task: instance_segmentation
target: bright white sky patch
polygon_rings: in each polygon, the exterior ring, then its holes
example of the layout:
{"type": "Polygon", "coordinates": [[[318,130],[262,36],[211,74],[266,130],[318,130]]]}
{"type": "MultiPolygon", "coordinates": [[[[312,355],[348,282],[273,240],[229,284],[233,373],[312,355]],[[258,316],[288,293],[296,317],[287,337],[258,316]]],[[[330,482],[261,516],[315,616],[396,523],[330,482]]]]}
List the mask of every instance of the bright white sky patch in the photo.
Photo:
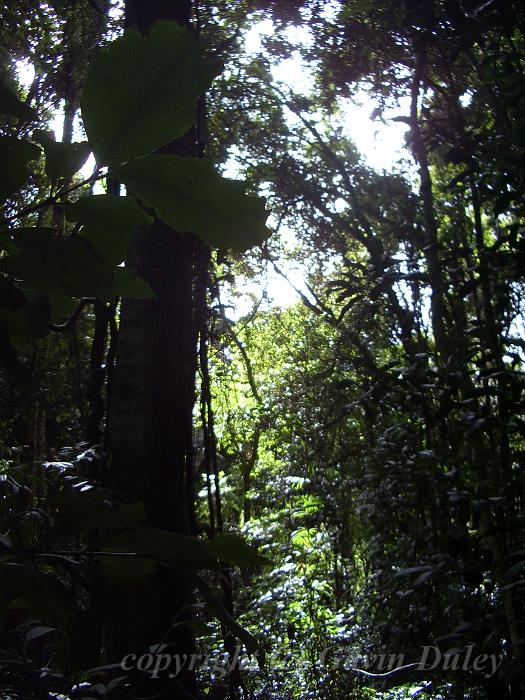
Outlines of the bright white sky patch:
{"type": "Polygon", "coordinates": [[[16,67],[17,77],[22,87],[26,90],[30,87],[34,79],[35,75],[35,70],[33,66],[28,59],[23,60],[16,61],[16,67]]]}
{"type": "MultiPolygon", "coordinates": [[[[339,103],[345,135],[352,140],[369,166],[380,171],[391,171],[395,165],[406,153],[404,137],[408,127],[404,123],[388,121],[394,116],[407,115],[409,108],[408,100],[397,107],[386,109],[383,115],[383,120],[371,120],[371,114],[378,105],[364,90],[359,90],[352,100],[346,100],[339,103]]],[[[273,79],[293,92],[308,95],[313,83],[311,74],[299,51],[295,51],[290,58],[283,60],[272,66],[271,71],[273,79]]],[[[245,51],[252,55],[264,52],[263,37],[271,36],[274,31],[272,21],[267,19],[255,24],[245,35],[245,51]]],[[[284,33],[291,43],[308,47],[314,42],[311,33],[307,27],[295,27],[291,26],[284,33]]]]}
{"type": "MultiPolygon", "coordinates": [[[[352,100],[346,100],[339,103],[341,124],[346,137],[353,141],[367,164],[378,171],[391,171],[402,157],[407,155],[404,137],[408,127],[405,123],[389,121],[395,116],[406,116],[409,108],[408,100],[394,108],[384,110],[381,120],[371,120],[371,114],[378,105],[365,91],[359,91],[352,100]]],[[[235,300],[235,310],[228,312],[232,318],[239,318],[251,312],[254,298],[258,300],[264,295],[268,298],[269,305],[288,306],[296,302],[299,298],[293,287],[308,295],[304,281],[305,274],[299,263],[291,265],[285,261],[279,261],[279,267],[288,278],[291,284],[273,270],[272,264],[268,263],[266,276],[258,282],[245,281],[244,294],[235,300]]],[[[272,77],[284,92],[288,90],[297,94],[309,95],[313,82],[311,74],[299,51],[294,51],[291,57],[271,66],[272,77]]],[[[271,20],[266,19],[255,24],[245,35],[245,51],[253,55],[264,53],[264,38],[272,35],[274,28],[271,20]]],[[[284,33],[292,44],[312,45],[312,36],[307,27],[290,27],[284,33]]],[[[283,226],[278,234],[288,245],[293,246],[296,241],[293,231],[283,226]]],[[[232,158],[224,173],[230,177],[239,177],[235,162],[235,149],[231,149],[232,158]]],[[[346,202],[340,197],[333,204],[334,211],[341,212],[346,208],[346,202]]],[[[320,120],[321,114],[304,114],[314,122],[320,120]]],[[[292,125],[299,119],[288,110],[288,117],[292,125]]],[[[271,216],[268,225],[272,228],[271,216]]]]}
{"type": "Polygon", "coordinates": [[[261,52],[263,48],[262,43],[263,36],[270,36],[274,31],[272,20],[264,20],[252,26],[245,36],[244,43],[246,53],[251,54],[256,54],[261,52]]]}
{"type": "Polygon", "coordinates": [[[383,114],[384,121],[370,119],[370,117],[377,104],[363,91],[358,93],[353,101],[347,100],[342,104],[342,117],[345,135],[352,140],[368,165],[379,171],[391,171],[399,160],[407,154],[405,143],[405,135],[408,128],[407,123],[390,121],[395,116],[407,116],[409,107],[408,98],[397,107],[388,109],[383,114]]]}

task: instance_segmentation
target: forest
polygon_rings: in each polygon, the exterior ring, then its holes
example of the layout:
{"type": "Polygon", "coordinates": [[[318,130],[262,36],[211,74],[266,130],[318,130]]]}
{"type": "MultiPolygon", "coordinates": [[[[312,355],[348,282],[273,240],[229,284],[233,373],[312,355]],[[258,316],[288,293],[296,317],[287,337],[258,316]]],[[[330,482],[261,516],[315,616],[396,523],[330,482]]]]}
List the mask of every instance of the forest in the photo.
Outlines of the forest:
{"type": "Polygon", "coordinates": [[[515,0],[9,0],[0,14],[0,700],[127,700],[179,699],[239,700],[525,700],[525,12],[515,0]],[[373,161],[359,137],[362,120],[377,140],[373,161]]]}

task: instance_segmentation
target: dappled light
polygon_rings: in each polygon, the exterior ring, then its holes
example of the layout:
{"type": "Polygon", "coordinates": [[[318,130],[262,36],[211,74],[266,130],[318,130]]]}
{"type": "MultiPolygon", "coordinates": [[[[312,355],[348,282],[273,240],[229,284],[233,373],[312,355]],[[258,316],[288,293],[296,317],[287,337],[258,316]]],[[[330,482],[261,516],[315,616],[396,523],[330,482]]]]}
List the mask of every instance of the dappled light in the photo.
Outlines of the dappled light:
{"type": "Polygon", "coordinates": [[[0,156],[0,700],[136,700],[149,698],[231,700],[523,700],[525,696],[525,421],[524,381],[525,169],[525,23],[520,3],[340,0],[145,1],[141,0],[15,0],[1,9],[0,156]]]}

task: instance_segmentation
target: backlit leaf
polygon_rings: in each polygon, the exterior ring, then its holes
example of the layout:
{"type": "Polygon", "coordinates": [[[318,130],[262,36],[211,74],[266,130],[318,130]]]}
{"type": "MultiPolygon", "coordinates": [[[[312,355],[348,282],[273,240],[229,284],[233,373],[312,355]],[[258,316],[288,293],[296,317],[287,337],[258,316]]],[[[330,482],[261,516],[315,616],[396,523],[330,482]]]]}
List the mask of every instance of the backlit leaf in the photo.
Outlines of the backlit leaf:
{"type": "Polygon", "coordinates": [[[94,529],[119,528],[134,526],[145,519],[145,512],[141,503],[125,504],[111,502],[103,492],[97,490],[85,491],[87,492],[61,494],[52,499],[52,506],[56,511],[53,518],[55,533],[71,534],[94,529]]]}
{"type": "Polygon", "coordinates": [[[154,559],[142,557],[126,557],[100,556],[95,558],[101,575],[105,584],[109,587],[120,587],[124,585],[135,584],[143,584],[146,579],[156,571],[157,567],[157,563],[154,559]]]}
{"type": "Polygon", "coordinates": [[[85,163],[90,153],[90,145],[85,141],[77,143],[68,143],[56,142],[51,133],[41,130],[35,130],[33,136],[44,148],[46,162],[45,165],[45,170],[52,183],[56,183],[59,178],[70,179],[85,163]]]}
{"type": "Polygon", "coordinates": [[[24,255],[16,257],[16,264],[24,280],[39,290],[59,295],[63,294],[77,297],[94,296],[109,300],[113,299],[113,269],[105,265],[92,255],[79,237],[71,238],[55,237],[52,229],[34,229],[19,229],[12,232],[15,247],[24,255]]]}
{"type": "Polygon", "coordinates": [[[245,182],[223,178],[214,168],[211,162],[206,160],[165,155],[152,155],[129,163],[117,169],[115,175],[127,188],[155,210],[159,218],[176,231],[183,233],[194,233],[212,247],[243,251],[264,241],[270,233],[265,224],[268,214],[265,208],[265,198],[245,195],[245,182]]]}
{"type": "Polygon", "coordinates": [[[24,185],[28,178],[29,174],[29,170],[28,166],[30,162],[40,157],[40,149],[29,141],[8,136],[0,136],[0,202],[13,194],[24,185]]]}
{"type": "Polygon", "coordinates": [[[36,115],[35,111],[25,103],[21,101],[12,89],[2,80],[0,80],[0,114],[17,117],[21,119],[28,120],[34,119],[36,115]]]}
{"type": "Polygon", "coordinates": [[[72,601],[69,591],[64,587],[56,576],[38,571],[16,563],[1,563],[0,568],[0,591],[14,593],[25,602],[36,619],[61,625],[65,624],[72,601]]]}
{"type": "Polygon", "coordinates": [[[237,565],[241,567],[250,567],[271,564],[270,560],[259,554],[255,548],[246,542],[244,538],[239,535],[225,533],[217,535],[210,541],[205,543],[208,550],[218,557],[219,560],[232,565],[237,565]]]}
{"type": "Polygon", "coordinates": [[[165,530],[149,527],[139,527],[116,533],[105,537],[97,543],[97,550],[118,551],[132,553],[165,561],[196,569],[217,568],[218,563],[216,558],[198,540],[165,530]]]}
{"type": "Polygon", "coordinates": [[[137,299],[155,299],[156,295],[147,282],[141,278],[137,276],[135,272],[129,268],[123,267],[116,267],[114,270],[114,277],[113,292],[115,297],[125,297],[137,299]]]}
{"type": "Polygon", "coordinates": [[[155,296],[145,281],[137,278],[131,270],[113,266],[104,262],[94,255],[81,237],[55,237],[53,229],[37,228],[11,230],[13,241],[6,246],[9,253],[8,259],[2,262],[5,270],[23,280],[25,286],[56,296],[89,297],[93,296],[110,302],[117,296],[129,296],[135,298],[151,298],[155,296]]]}
{"type": "Polygon", "coordinates": [[[128,247],[135,227],[139,225],[151,223],[153,219],[141,208],[134,197],[128,196],[121,197],[113,194],[101,194],[83,197],[73,203],[66,204],[66,216],[69,221],[79,222],[83,225],[79,235],[88,245],[96,256],[109,264],[117,265],[125,259],[128,247]]]}
{"type": "Polygon", "coordinates": [[[191,127],[195,119],[195,107],[198,96],[209,87],[213,78],[221,72],[223,66],[217,62],[205,62],[198,45],[189,31],[173,22],[159,21],[154,24],[149,36],[144,36],[131,27],[98,56],[90,71],[81,101],[82,116],[88,137],[98,164],[118,164],[149,153],[182,135],[191,127]]]}

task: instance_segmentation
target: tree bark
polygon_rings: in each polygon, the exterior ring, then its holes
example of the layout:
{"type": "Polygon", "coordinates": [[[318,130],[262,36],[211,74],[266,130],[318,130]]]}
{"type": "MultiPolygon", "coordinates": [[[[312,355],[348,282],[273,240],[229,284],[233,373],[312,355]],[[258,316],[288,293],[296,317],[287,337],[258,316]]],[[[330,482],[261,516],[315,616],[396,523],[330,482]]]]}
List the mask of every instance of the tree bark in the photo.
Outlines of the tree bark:
{"type": "MultiPolygon", "coordinates": [[[[153,300],[124,299],[122,303],[116,364],[111,397],[109,432],[110,461],[107,479],[108,486],[144,503],[149,525],[188,535],[194,533],[193,460],[193,414],[197,360],[197,330],[195,322],[194,278],[198,252],[203,245],[195,236],[174,231],[158,219],[149,226],[139,227],[131,244],[127,264],[148,281],[158,298],[153,300]]],[[[180,620],[181,608],[188,603],[189,591],[184,580],[166,568],[160,568],[154,580],[137,595],[121,596],[113,602],[113,628],[110,635],[113,659],[131,651],[138,651],[163,640],[172,643],[171,653],[192,654],[194,640],[189,630],[180,624],[173,630],[172,623],[180,620]]],[[[126,0],[126,23],[146,34],[155,20],[167,18],[189,26],[191,6],[189,1],[161,0],[126,0]]],[[[193,672],[170,680],[166,673],[154,686],[141,679],[141,690],[160,692],[160,697],[194,697],[197,693],[193,672]]],[[[194,129],[164,148],[161,152],[181,156],[197,156],[194,129]]]]}
{"type": "Polygon", "coordinates": [[[89,379],[87,388],[88,410],[86,425],[86,439],[90,445],[101,445],[102,425],[106,408],[103,394],[106,371],[104,363],[106,350],[108,321],[110,311],[104,301],[96,300],[94,307],[94,331],[90,357],[89,379]]]}
{"type": "Polygon", "coordinates": [[[426,57],[423,50],[417,47],[414,54],[415,65],[411,99],[411,144],[414,157],[418,165],[420,180],[420,192],[423,206],[425,243],[424,251],[431,288],[431,321],[436,351],[443,361],[447,362],[450,352],[449,341],[447,327],[447,309],[445,301],[445,282],[440,257],[438,237],[438,228],[435,216],[434,198],[432,188],[432,180],[426,146],[423,139],[420,126],[418,104],[426,57]]]}

